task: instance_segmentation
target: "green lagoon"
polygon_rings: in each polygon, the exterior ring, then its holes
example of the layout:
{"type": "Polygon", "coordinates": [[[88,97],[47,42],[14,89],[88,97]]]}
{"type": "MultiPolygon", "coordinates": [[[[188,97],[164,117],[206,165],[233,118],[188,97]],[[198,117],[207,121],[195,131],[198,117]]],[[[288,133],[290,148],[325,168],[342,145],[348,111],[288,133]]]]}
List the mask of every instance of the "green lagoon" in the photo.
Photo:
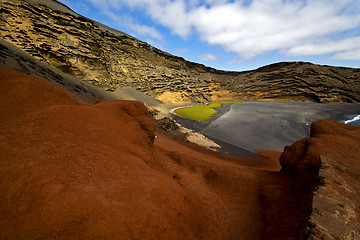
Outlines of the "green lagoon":
{"type": "Polygon", "coordinates": [[[219,107],[223,104],[234,103],[241,103],[246,101],[217,101],[204,105],[202,105],[187,107],[176,109],[174,112],[179,115],[195,121],[204,122],[209,120],[215,115],[219,113],[214,109],[219,107]]]}

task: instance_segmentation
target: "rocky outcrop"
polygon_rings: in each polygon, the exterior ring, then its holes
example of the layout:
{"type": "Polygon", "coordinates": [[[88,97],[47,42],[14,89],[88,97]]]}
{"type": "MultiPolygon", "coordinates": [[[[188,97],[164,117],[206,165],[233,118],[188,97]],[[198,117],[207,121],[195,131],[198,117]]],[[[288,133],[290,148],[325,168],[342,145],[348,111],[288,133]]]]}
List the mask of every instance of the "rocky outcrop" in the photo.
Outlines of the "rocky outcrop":
{"type": "Polygon", "coordinates": [[[117,95],[115,99],[114,94],[107,92],[87,82],[80,80],[44,63],[40,61],[9,43],[1,39],[0,40],[0,65],[6,67],[7,67],[26,74],[30,76],[35,77],[53,85],[62,90],[66,91],[70,95],[79,101],[84,103],[91,104],[95,103],[99,100],[107,100],[124,99],[117,95]]]}
{"type": "Polygon", "coordinates": [[[309,224],[306,230],[306,234],[310,240],[320,239],[324,240],[347,239],[360,239],[360,233],[358,225],[359,225],[359,211],[355,201],[347,196],[349,194],[354,193],[355,189],[352,187],[352,183],[347,182],[343,177],[343,174],[346,173],[346,169],[343,165],[323,156],[320,157],[322,164],[319,175],[322,180],[314,193],[312,211],[309,220],[309,224]]]}
{"type": "Polygon", "coordinates": [[[41,60],[57,68],[78,78],[89,81],[98,86],[111,90],[124,87],[132,87],[152,95],[158,95],[166,91],[181,91],[188,92],[190,96],[194,96],[193,92],[207,92],[203,88],[209,85],[199,81],[200,72],[204,72],[203,66],[187,62],[181,58],[173,56],[125,34],[121,35],[106,31],[96,22],[78,15],[59,11],[46,6],[33,4],[27,1],[2,1],[2,9],[0,27],[1,34],[5,40],[10,42],[41,60]],[[195,78],[190,72],[191,68],[197,73],[195,78]]]}
{"type": "Polygon", "coordinates": [[[324,66],[303,62],[283,63],[278,63],[266,66],[253,71],[239,73],[237,80],[242,83],[235,86],[237,92],[249,91],[257,93],[262,98],[273,98],[284,96],[292,96],[296,99],[300,96],[318,102],[359,102],[360,98],[360,69],[354,69],[338,67],[324,66]]]}
{"type": "Polygon", "coordinates": [[[173,131],[179,128],[175,121],[172,119],[168,117],[164,117],[160,119],[159,120],[155,119],[155,122],[157,126],[161,129],[165,131],[169,131],[167,130],[173,131]]]}
{"type": "Polygon", "coordinates": [[[280,159],[282,167],[281,172],[285,174],[290,181],[292,190],[296,197],[302,213],[294,239],[324,239],[328,240],[337,239],[358,239],[360,236],[360,207],[359,180],[360,182],[359,167],[360,158],[359,156],[360,128],[356,126],[352,126],[332,121],[319,121],[312,124],[311,129],[311,137],[297,142],[290,146],[286,147],[280,159]]]}
{"type": "Polygon", "coordinates": [[[56,1],[4,0],[1,3],[0,31],[2,38],[41,60],[59,69],[76,77],[90,82],[95,85],[111,91],[125,87],[131,87],[162,100],[172,99],[174,95],[181,96],[183,101],[191,101],[204,102],[224,98],[260,99],[265,98],[273,98],[327,102],[360,102],[360,70],[356,69],[325,66],[321,66],[309,63],[298,62],[274,64],[251,71],[243,72],[229,72],[216,70],[202,65],[190,62],[157,49],[126,34],[107,27],[77,14],[56,1]]]}

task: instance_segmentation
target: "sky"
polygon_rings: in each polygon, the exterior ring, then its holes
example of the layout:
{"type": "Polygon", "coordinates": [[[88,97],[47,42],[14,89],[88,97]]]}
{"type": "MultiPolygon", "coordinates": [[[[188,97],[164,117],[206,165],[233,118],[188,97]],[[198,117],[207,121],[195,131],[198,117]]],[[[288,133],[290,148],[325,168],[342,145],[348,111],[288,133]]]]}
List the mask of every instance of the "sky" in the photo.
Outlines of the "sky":
{"type": "Polygon", "coordinates": [[[351,67],[360,68],[360,0],[59,0],[76,12],[84,16],[124,32],[167,52],[184,58],[189,61],[200,63],[216,69],[238,71],[250,70],[273,63],[285,61],[302,61],[325,65],[351,67]]]}

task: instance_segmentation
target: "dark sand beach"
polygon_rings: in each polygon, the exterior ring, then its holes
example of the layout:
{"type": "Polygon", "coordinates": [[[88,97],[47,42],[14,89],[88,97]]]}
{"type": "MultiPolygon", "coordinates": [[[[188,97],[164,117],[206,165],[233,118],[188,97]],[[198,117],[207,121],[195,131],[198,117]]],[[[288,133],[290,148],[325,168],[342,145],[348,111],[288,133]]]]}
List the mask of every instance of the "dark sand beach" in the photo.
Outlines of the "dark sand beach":
{"type": "MultiPolygon", "coordinates": [[[[263,102],[249,102],[243,103],[225,104],[217,108],[218,114],[210,120],[206,122],[198,122],[190,120],[177,116],[177,121],[187,127],[200,132],[222,146],[224,150],[237,155],[252,155],[248,152],[255,152],[262,150],[283,151],[284,147],[291,144],[296,141],[310,136],[310,127],[311,123],[319,120],[332,120],[340,122],[351,119],[360,114],[360,104],[324,104],[308,102],[261,101],[263,102]]],[[[356,121],[349,124],[360,124],[356,121]]]]}

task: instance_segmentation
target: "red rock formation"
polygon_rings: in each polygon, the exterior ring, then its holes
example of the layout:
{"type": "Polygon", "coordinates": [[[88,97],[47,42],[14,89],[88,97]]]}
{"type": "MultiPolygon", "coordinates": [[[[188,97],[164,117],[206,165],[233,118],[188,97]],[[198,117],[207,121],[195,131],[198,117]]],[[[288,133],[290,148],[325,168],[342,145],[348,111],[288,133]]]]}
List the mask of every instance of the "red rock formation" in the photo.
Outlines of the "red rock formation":
{"type": "MultiPolygon", "coordinates": [[[[94,105],[81,104],[62,91],[37,79],[0,67],[0,203],[0,236],[5,239],[36,239],[40,238],[81,239],[290,239],[299,228],[298,224],[304,217],[304,212],[308,210],[314,181],[319,166],[318,155],[323,154],[344,165],[348,171],[344,178],[349,184],[353,184],[358,173],[358,157],[359,128],[323,121],[312,126],[313,136],[286,149],[281,158],[283,169],[281,173],[275,171],[276,164],[263,161],[252,163],[251,167],[215,154],[197,150],[156,132],[153,121],[144,105],[134,101],[122,101],[100,102],[94,105]]],[[[359,206],[356,193],[349,197],[359,206]]],[[[354,190],[360,190],[358,186],[354,186],[354,190]]]]}
{"type": "MultiPolygon", "coordinates": [[[[41,81],[0,66],[0,120],[0,235],[5,239],[36,239],[40,238],[85,239],[261,239],[263,234],[263,199],[260,198],[262,189],[267,183],[280,178],[279,174],[244,166],[216,155],[196,150],[155,132],[155,126],[145,106],[139,102],[131,101],[122,101],[100,102],[94,105],[87,105],[79,103],[64,92],[41,81]]],[[[278,189],[284,184],[278,181],[278,189]]]]}

